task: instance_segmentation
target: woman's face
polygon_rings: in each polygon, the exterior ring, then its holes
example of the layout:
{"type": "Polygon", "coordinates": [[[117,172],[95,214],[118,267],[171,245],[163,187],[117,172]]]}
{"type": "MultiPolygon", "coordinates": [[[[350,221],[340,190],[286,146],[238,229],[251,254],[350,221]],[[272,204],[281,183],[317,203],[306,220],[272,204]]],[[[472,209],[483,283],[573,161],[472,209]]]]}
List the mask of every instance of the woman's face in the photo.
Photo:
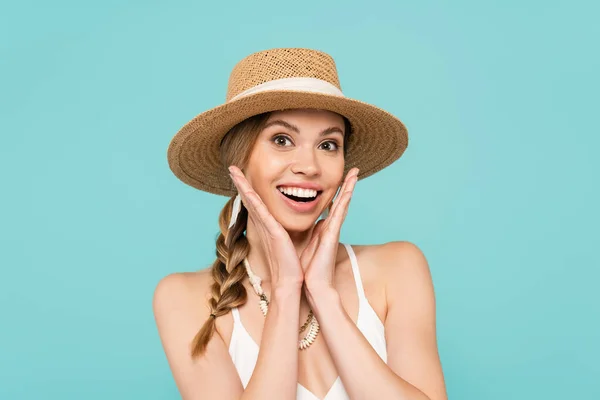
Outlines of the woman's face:
{"type": "Polygon", "coordinates": [[[275,112],[269,116],[264,128],[259,134],[244,172],[248,180],[274,217],[288,232],[302,232],[311,228],[322,212],[330,203],[342,181],[344,168],[344,119],[339,115],[330,111],[295,109],[275,112]]]}

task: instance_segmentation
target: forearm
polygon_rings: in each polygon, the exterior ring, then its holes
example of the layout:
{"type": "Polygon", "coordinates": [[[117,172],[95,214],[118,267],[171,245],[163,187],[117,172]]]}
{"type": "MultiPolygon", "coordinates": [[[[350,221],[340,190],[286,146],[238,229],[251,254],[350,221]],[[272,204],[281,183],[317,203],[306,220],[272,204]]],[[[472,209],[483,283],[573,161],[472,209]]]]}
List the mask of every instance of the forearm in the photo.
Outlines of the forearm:
{"type": "Polygon", "coordinates": [[[306,290],[309,302],[320,324],[320,328],[345,388],[352,399],[366,399],[429,400],[427,396],[415,387],[395,374],[379,356],[352,320],[344,310],[339,294],[335,289],[321,289],[306,290]]]}
{"type": "Polygon", "coordinates": [[[301,286],[289,285],[285,287],[274,289],[271,294],[268,313],[265,320],[257,362],[252,375],[241,399],[296,399],[297,389],[298,361],[298,337],[299,313],[301,294],[301,286]]]}

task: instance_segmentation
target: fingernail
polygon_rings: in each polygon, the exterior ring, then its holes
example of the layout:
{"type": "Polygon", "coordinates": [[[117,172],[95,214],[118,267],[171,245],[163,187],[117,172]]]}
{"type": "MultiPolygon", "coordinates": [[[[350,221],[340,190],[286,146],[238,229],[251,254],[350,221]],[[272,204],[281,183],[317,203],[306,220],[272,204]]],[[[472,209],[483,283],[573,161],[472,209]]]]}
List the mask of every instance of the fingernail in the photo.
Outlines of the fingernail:
{"type": "Polygon", "coordinates": [[[229,166],[228,169],[231,174],[233,171],[233,167],[231,166],[229,166]]]}

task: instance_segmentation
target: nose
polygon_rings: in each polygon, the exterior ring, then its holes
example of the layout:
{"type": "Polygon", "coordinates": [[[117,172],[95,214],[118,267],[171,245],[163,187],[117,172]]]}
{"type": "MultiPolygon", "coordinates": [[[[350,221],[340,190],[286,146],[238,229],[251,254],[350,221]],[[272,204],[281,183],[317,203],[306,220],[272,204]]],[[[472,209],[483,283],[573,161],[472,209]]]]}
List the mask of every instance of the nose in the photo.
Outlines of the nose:
{"type": "Polygon", "coordinates": [[[302,174],[308,176],[318,176],[321,172],[321,168],[317,156],[316,152],[312,149],[303,149],[299,148],[295,153],[295,157],[292,163],[291,167],[291,171],[295,174],[302,174]]]}

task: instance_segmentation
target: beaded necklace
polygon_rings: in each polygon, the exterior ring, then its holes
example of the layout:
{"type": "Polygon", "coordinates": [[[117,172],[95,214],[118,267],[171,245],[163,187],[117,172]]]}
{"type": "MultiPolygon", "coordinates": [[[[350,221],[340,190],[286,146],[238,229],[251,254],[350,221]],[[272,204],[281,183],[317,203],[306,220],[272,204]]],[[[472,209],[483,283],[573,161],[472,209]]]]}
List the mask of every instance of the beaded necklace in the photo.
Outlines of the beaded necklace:
{"type": "MultiPolygon", "coordinates": [[[[307,320],[298,331],[301,333],[309,327],[307,334],[298,342],[298,348],[301,350],[308,348],[315,340],[320,328],[317,320],[313,313],[312,309],[310,309],[307,320]]],[[[266,295],[263,290],[261,285],[262,279],[253,272],[247,259],[245,257],[243,261],[250,281],[256,294],[260,297],[259,306],[264,316],[266,317],[268,310],[269,302],[266,295]]]]}

